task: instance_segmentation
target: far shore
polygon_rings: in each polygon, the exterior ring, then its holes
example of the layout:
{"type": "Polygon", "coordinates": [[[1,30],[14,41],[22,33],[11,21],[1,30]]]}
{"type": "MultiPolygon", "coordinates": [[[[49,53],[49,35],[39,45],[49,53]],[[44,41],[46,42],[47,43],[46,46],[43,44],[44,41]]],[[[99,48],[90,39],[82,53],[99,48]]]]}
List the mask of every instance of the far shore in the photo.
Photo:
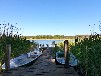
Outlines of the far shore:
{"type": "Polygon", "coordinates": [[[75,40],[73,39],[26,39],[29,40],[75,40]]]}

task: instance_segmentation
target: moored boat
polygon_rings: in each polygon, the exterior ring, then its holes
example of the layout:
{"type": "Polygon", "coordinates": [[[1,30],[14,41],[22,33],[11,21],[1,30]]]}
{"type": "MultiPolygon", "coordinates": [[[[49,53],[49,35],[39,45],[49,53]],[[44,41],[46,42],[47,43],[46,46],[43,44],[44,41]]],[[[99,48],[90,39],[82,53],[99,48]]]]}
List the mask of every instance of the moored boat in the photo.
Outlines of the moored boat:
{"type": "MultiPolygon", "coordinates": [[[[64,65],[65,63],[64,53],[62,52],[56,52],[55,61],[56,64],[59,64],[64,65]]],[[[78,59],[71,53],[69,53],[70,56],[69,61],[69,65],[72,66],[77,66],[78,64],[78,59]]]]}
{"type": "MultiPolygon", "coordinates": [[[[12,69],[18,67],[24,66],[28,66],[34,62],[37,58],[41,56],[42,52],[40,50],[36,49],[35,50],[30,52],[26,54],[22,54],[19,56],[10,60],[10,69],[12,69]]],[[[5,69],[5,63],[2,65],[2,69],[5,69]]]]}

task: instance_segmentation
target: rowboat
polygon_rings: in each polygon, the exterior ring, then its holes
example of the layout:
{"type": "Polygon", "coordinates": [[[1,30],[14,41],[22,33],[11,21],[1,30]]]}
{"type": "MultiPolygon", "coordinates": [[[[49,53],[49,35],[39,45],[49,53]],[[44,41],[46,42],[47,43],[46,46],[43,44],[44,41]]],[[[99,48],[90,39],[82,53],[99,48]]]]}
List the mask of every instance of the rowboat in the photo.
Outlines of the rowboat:
{"type": "MultiPolygon", "coordinates": [[[[42,52],[40,50],[36,49],[34,51],[30,51],[30,52],[26,54],[22,54],[19,56],[10,60],[10,69],[17,68],[15,67],[27,66],[31,65],[35,60],[41,56],[42,52]]],[[[2,69],[5,69],[5,62],[2,66],[2,69]]]]}
{"type": "MultiPolygon", "coordinates": [[[[64,54],[63,52],[56,52],[55,61],[56,64],[65,65],[65,61],[64,54]]],[[[69,65],[72,66],[77,66],[78,64],[78,59],[71,53],[69,53],[70,58],[69,59],[69,65]]]]}

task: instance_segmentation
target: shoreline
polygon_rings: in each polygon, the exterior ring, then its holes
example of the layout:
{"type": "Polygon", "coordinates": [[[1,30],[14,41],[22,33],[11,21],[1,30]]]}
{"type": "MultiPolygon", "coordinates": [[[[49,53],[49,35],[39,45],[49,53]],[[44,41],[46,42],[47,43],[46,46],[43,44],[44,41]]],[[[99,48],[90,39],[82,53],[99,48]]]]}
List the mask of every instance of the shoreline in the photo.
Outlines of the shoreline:
{"type": "Polygon", "coordinates": [[[25,39],[28,40],[76,40],[74,39],[25,39]]]}

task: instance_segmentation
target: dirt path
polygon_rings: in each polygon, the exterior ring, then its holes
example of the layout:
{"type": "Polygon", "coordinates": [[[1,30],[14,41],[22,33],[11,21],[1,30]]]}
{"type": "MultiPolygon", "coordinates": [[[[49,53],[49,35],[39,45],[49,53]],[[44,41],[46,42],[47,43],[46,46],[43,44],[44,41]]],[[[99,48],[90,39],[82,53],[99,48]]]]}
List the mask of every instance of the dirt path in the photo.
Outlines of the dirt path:
{"type": "Polygon", "coordinates": [[[79,76],[77,74],[72,67],[68,68],[69,69],[63,67],[65,66],[62,65],[57,65],[56,66],[55,61],[56,60],[52,59],[51,54],[51,48],[47,49],[49,50],[45,50],[43,54],[41,55],[43,56],[39,56],[41,57],[34,62],[36,63],[33,63],[33,65],[29,67],[20,67],[10,71],[7,73],[0,74],[0,76],[79,76]]]}

